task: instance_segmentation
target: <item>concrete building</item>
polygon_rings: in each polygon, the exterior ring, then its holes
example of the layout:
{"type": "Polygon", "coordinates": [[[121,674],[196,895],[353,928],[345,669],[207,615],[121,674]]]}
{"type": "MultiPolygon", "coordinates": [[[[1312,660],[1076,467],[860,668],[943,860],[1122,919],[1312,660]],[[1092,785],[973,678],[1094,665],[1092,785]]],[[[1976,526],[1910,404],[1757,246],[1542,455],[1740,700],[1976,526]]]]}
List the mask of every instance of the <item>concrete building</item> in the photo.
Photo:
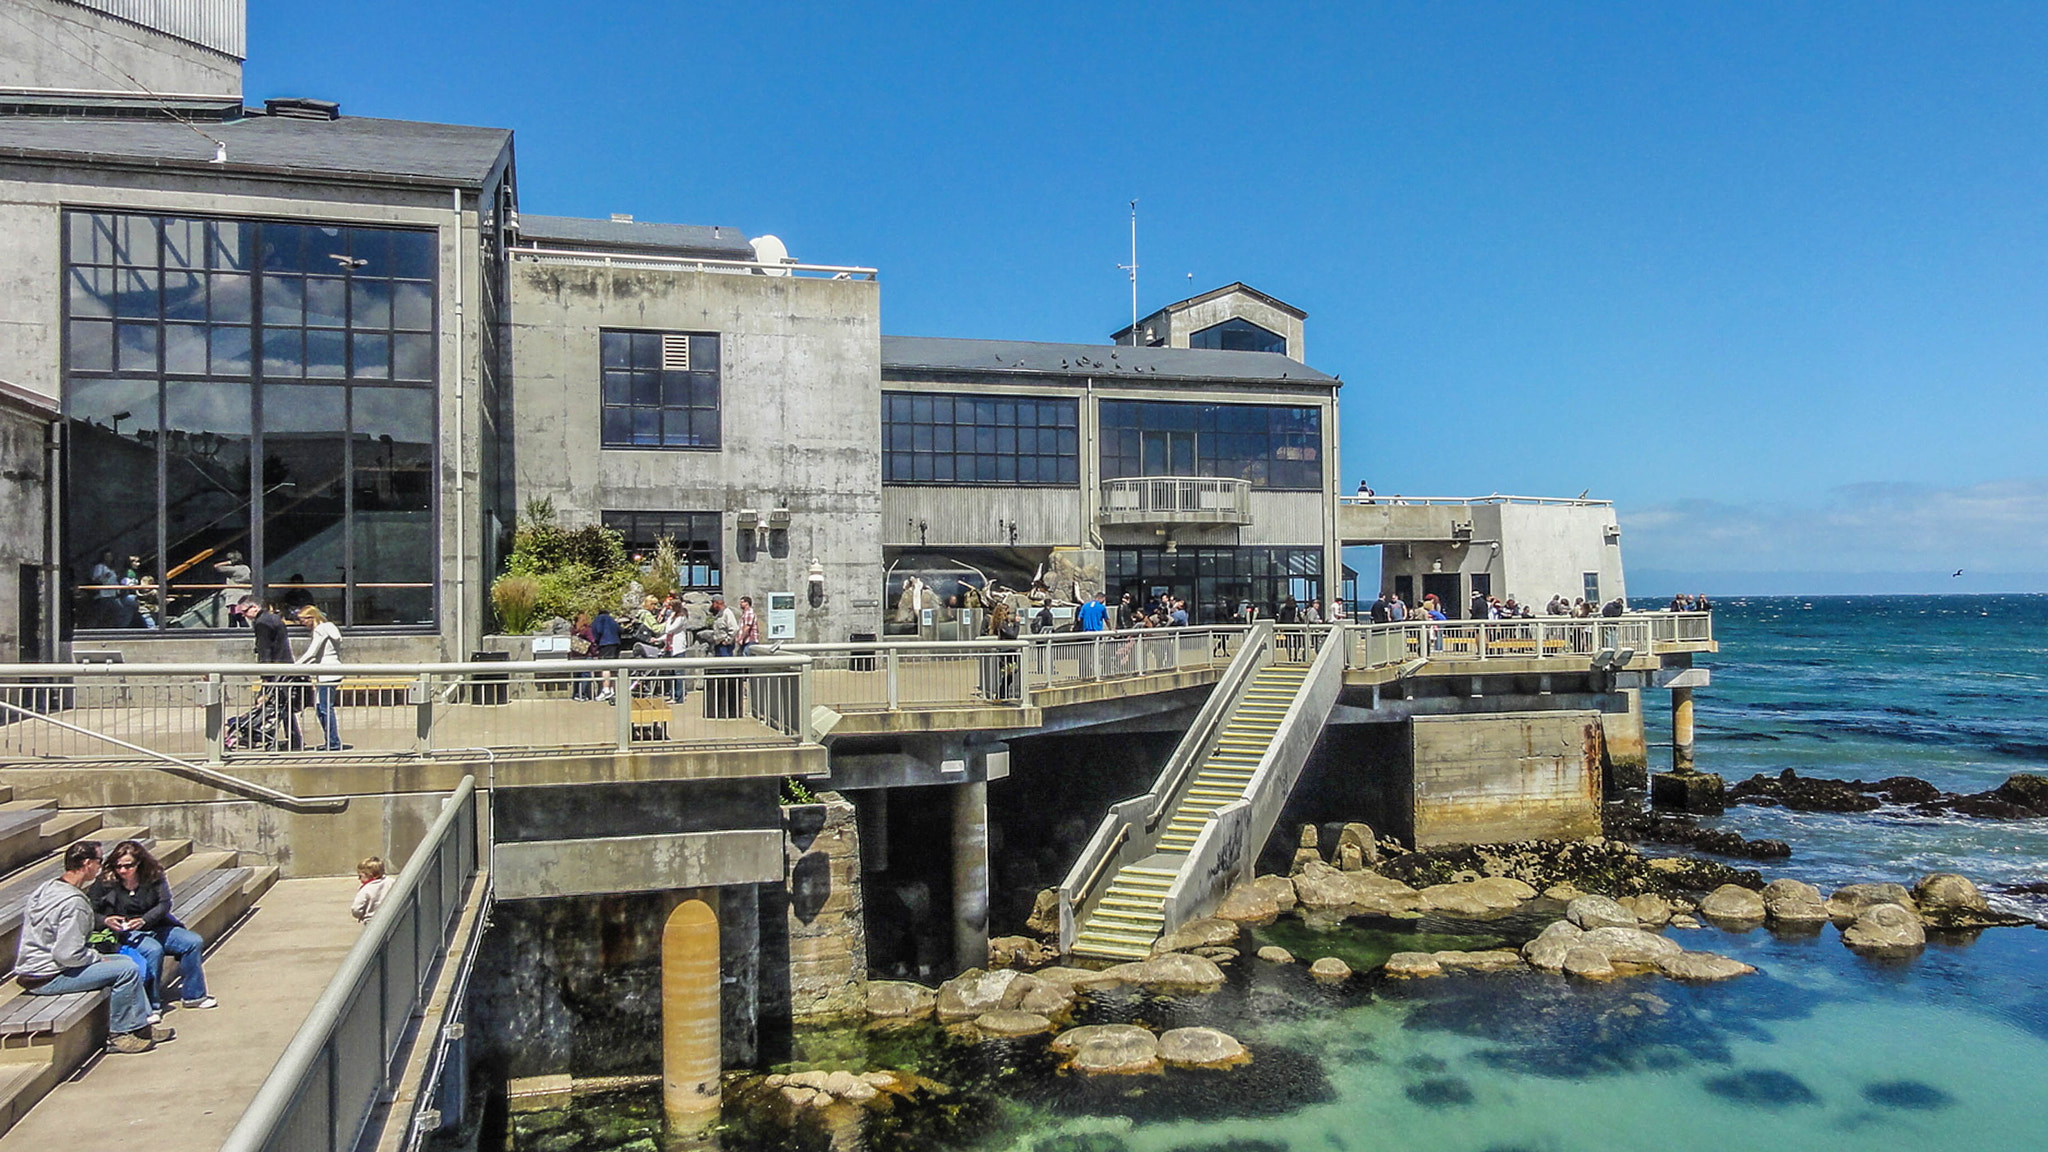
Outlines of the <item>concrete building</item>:
{"type": "Polygon", "coordinates": [[[1304,323],[1308,314],[1292,305],[1238,282],[1168,305],[1112,336],[1113,342],[1126,346],[1272,352],[1305,361],[1304,323]]]}
{"type": "Polygon", "coordinates": [[[1540,613],[1553,595],[1597,605],[1626,595],[1620,547],[1621,532],[1611,501],[1490,496],[1470,499],[1382,497],[1347,497],[1339,505],[1340,534],[1347,545],[1381,545],[1381,591],[1390,591],[1411,605],[1432,594],[1453,619],[1465,619],[1474,596],[1516,600],[1540,613]]]}
{"type": "Polygon", "coordinates": [[[245,0],[12,0],[0,13],[0,104],[33,106],[115,108],[131,115],[150,115],[159,99],[182,100],[241,96],[246,23],[245,0]]]}

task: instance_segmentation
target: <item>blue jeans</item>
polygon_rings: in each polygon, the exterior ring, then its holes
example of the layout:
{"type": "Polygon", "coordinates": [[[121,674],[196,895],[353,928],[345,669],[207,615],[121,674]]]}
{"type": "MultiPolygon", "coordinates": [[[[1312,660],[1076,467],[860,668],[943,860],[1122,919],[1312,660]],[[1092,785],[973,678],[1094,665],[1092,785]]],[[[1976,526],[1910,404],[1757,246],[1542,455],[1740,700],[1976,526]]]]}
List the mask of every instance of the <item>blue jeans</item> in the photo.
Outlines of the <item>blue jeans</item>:
{"type": "Polygon", "coordinates": [[[121,934],[123,943],[141,953],[146,961],[145,972],[146,990],[152,1010],[161,1011],[164,995],[162,981],[163,960],[166,953],[178,960],[181,988],[180,999],[199,1000],[207,996],[202,967],[203,940],[198,934],[178,925],[155,930],[121,934]]]}
{"type": "Polygon", "coordinates": [[[326,749],[339,751],[342,743],[339,735],[336,709],[337,685],[317,684],[316,689],[316,699],[315,704],[316,716],[324,732],[326,749]]]}
{"type": "Polygon", "coordinates": [[[110,990],[110,1030],[115,1033],[135,1032],[148,1027],[149,1004],[143,987],[144,979],[141,969],[126,956],[114,956],[61,974],[34,988],[25,990],[32,995],[56,995],[102,989],[110,990]]]}

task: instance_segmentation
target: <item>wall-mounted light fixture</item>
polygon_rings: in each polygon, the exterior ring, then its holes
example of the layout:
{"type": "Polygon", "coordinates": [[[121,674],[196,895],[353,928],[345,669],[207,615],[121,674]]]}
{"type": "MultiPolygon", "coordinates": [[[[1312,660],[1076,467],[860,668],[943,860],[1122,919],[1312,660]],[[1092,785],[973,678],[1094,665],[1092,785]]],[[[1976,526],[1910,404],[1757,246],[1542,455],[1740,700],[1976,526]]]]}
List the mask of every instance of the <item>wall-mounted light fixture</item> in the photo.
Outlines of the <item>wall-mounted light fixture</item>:
{"type": "Polygon", "coordinates": [[[812,608],[822,607],[826,600],[825,589],[825,573],[821,561],[814,556],[809,566],[807,575],[808,593],[808,602],[812,608]]]}
{"type": "Polygon", "coordinates": [[[1441,557],[1437,557],[1432,560],[1431,573],[1441,573],[1443,570],[1443,562],[1441,557]]]}

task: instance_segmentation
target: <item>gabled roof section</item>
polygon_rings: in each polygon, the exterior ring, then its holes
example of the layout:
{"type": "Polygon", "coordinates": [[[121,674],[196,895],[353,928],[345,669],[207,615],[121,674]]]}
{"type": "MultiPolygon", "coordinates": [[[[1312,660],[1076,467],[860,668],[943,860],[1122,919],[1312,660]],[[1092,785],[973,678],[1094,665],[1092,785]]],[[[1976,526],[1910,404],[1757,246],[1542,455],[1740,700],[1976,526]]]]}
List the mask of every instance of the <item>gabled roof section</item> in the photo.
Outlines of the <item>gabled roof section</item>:
{"type": "Polygon", "coordinates": [[[27,159],[242,175],[264,175],[333,182],[362,182],[480,189],[509,154],[513,133],[504,129],[358,117],[317,120],[286,116],[253,115],[230,121],[189,124],[173,120],[127,120],[96,118],[0,117],[0,159],[27,159]],[[215,138],[227,145],[226,162],[215,164],[215,138]]]}
{"type": "Polygon", "coordinates": [[[623,251],[694,255],[721,259],[754,260],[754,252],[744,231],[733,227],[675,224],[520,214],[518,227],[521,243],[541,247],[568,245],[623,251]]]}
{"type": "MultiPolygon", "coordinates": [[[[1163,306],[1139,321],[1140,325],[1159,316],[1180,311],[1233,294],[1246,295],[1292,316],[1298,320],[1305,320],[1308,315],[1305,311],[1240,282],[1233,283],[1163,306]]],[[[1131,335],[1134,327],[1126,326],[1111,336],[1112,342],[1120,341],[1131,335]]]]}
{"type": "Polygon", "coordinates": [[[883,371],[945,372],[1134,379],[1155,379],[1333,386],[1341,383],[1335,378],[1292,359],[1274,353],[989,340],[885,335],[881,338],[883,371]]]}

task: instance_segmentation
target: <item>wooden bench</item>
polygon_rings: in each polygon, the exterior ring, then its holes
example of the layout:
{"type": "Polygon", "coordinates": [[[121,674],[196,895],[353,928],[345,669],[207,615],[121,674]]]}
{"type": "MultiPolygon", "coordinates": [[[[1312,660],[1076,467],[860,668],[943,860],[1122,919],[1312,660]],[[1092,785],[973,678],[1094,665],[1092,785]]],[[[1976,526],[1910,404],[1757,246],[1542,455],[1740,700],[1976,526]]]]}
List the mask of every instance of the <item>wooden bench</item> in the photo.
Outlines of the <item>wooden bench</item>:
{"type": "Polygon", "coordinates": [[[108,994],[104,989],[53,995],[37,995],[24,990],[0,1007],[0,1049],[28,1048],[27,1038],[67,1031],[76,1026],[107,1001],[108,994]]]}
{"type": "Polygon", "coordinates": [[[408,704],[409,692],[415,681],[404,677],[345,677],[338,687],[336,701],[339,706],[358,707],[393,707],[408,704]]]}
{"type": "Polygon", "coordinates": [[[630,700],[632,734],[634,739],[659,741],[667,739],[668,726],[673,714],[672,702],[663,697],[647,697],[633,696],[630,700]]]}

